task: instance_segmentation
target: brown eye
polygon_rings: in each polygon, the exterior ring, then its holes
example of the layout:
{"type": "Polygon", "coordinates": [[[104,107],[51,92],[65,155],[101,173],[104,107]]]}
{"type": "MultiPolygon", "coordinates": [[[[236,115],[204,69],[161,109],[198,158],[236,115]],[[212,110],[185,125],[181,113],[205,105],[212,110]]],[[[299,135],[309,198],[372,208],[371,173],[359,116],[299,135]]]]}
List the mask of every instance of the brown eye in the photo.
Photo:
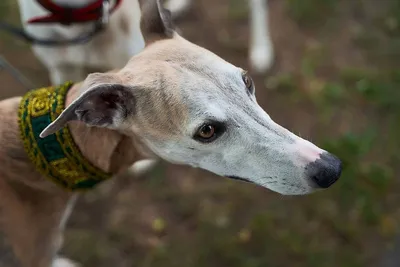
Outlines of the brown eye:
{"type": "Polygon", "coordinates": [[[199,129],[198,136],[203,139],[208,139],[212,138],[215,134],[215,127],[212,125],[204,125],[199,129]]]}
{"type": "Polygon", "coordinates": [[[193,138],[197,141],[204,143],[209,143],[214,141],[222,135],[226,130],[226,126],[224,123],[220,122],[207,122],[200,126],[194,135],[193,138]]]}
{"type": "Polygon", "coordinates": [[[251,92],[253,91],[253,82],[249,75],[248,76],[247,72],[245,72],[242,77],[243,77],[243,81],[245,84],[247,89],[251,92]]]}

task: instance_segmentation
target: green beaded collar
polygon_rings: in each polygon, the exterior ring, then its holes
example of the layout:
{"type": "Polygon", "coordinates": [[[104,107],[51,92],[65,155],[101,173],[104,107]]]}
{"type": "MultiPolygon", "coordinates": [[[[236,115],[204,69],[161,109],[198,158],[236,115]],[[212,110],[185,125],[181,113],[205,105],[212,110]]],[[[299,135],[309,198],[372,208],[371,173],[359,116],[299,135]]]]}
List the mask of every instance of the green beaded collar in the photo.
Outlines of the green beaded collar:
{"type": "Polygon", "coordinates": [[[56,133],[40,139],[39,135],[47,126],[59,116],[65,107],[65,98],[68,91],[74,83],[68,82],[59,86],[43,88],[30,91],[22,98],[19,109],[19,125],[24,147],[30,159],[40,173],[47,177],[52,181],[66,189],[71,191],[80,190],[87,190],[92,188],[99,183],[111,177],[111,174],[106,173],[94,166],[84,157],[75,143],[67,126],[56,133]]]}

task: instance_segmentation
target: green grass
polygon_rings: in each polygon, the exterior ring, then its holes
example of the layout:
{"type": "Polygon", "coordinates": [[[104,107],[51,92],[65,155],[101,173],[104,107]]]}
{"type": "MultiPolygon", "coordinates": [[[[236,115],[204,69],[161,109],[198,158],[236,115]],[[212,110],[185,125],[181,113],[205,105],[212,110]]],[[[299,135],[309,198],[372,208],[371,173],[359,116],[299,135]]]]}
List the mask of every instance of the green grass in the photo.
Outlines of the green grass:
{"type": "Polygon", "coordinates": [[[239,0],[229,0],[228,11],[228,18],[234,21],[245,21],[247,20],[249,15],[248,12],[249,12],[248,5],[243,5],[243,1],[239,0]]]}
{"type": "Polygon", "coordinates": [[[286,6],[289,13],[293,18],[297,22],[303,25],[310,26],[310,25],[319,26],[322,21],[326,23],[328,18],[334,13],[337,5],[337,0],[285,0],[286,6]]]}
{"type": "Polygon", "coordinates": [[[393,0],[391,1],[390,2],[390,9],[389,13],[382,17],[381,20],[381,25],[383,30],[388,34],[392,36],[400,37],[400,1],[398,0],[393,0]]]}
{"type": "Polygon", "coordinates": [[[0,14],[1,18],[6,18],[10,11],[10,3],[12,2],[8,1],[2,1],[0,4],[0,14]]]}

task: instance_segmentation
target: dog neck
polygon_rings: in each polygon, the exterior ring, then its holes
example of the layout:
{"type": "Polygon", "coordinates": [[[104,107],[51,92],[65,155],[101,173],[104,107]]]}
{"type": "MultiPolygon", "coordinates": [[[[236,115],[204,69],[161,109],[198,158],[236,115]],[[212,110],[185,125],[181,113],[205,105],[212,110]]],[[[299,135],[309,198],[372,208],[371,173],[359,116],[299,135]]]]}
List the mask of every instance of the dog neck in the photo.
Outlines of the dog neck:
{"type": "MultiPolygon", "coordinates": [[[[133,164],[138,161],[146,158],[150,155],[138,138],[124,135],[114,130],[96,127],[90,127],[79,121],[74,121],[69,123],[69,129],[76,144],[85,158],[95,166],[108,173],[117,174],[124,171],[133,164]]],[[[65,105],[67,106],[77,98],[81,92],[80,91],[80,84],[75,84],[69,91],[66,97],[65,105]]]]}

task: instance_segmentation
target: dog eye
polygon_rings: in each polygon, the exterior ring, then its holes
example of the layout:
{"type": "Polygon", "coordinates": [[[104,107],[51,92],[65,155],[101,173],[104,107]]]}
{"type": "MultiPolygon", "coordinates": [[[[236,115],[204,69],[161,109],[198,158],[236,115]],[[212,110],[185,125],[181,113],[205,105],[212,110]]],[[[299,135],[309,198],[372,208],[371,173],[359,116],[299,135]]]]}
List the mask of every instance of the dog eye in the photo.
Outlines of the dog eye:
{"type": "Polygon", "coordinates": [[[242,76],[243,81],[246,87],[250,92],[251,94],[253,91],[253,81],[249,75],[248,76],[247,72],[244,72],[242,76]]]}
{"type": "Polygon", "coordinates": [[[201,127],[198,132],[198,137],[202,138],[203,139],[208,139],[212,138],[215,134],[215,127],[213,125],[207,124],[201,127]]]}
{"type": "Polygon", "coordinates": [[[201,142],[206,143],[214,141],[224,130],[224,127],[220,125],[211,123],[205,123],[207,124],[203,124],[197,131],[194,136],[194,139],[201,142]]]}

